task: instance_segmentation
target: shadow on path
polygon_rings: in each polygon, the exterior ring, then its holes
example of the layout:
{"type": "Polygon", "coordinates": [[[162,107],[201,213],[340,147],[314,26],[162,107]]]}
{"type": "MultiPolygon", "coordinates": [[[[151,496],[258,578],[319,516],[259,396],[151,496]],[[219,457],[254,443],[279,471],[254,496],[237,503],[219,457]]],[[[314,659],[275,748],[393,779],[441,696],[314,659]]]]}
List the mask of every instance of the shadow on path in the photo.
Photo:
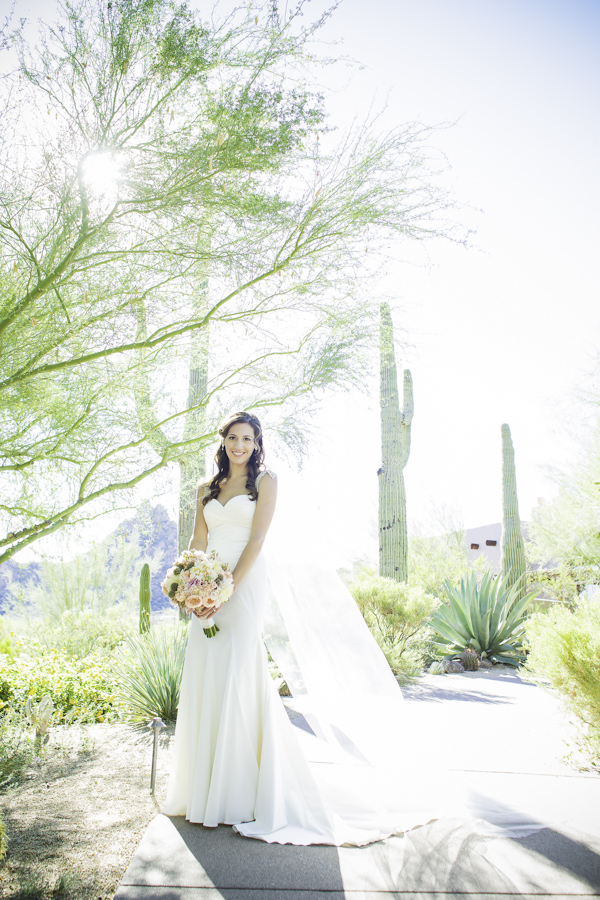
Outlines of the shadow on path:
{"type": "Polygon", "coordinates": [[[425,684],[417,685],[403,686],[402,690],[405,700],[410,701],[436,702],[440,703],[448,701],[468,701],[486,704],[515,704],[515,699],[510,696],[479,692],[475,689],[450,689],[436,688],[425,684]]]}

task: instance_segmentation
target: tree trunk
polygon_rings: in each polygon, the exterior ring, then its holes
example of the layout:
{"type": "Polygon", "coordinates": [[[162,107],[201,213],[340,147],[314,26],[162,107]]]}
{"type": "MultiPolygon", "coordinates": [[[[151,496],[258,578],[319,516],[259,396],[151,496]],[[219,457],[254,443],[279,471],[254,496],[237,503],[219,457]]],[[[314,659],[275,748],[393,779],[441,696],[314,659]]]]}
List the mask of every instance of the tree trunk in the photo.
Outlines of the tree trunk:
{"type": "MultiPolygon", "coordinates": [[[[197,404],[207,395],[209,333],[208,328],[195,338],[190,355],[188,399],[188,411],[185,418],[184,440],[206,433],[206,410],[204,406],[194,409],[189,409],[197,404]]],[[[179,509],[178,526],[178,549],[179,553],[186,549],[192,536],[196,506],[196,500],[198,483],[206,476],[205,453],[204,449],[199,452],[194,450],[179,461],[180,469],[179,509]]]]}

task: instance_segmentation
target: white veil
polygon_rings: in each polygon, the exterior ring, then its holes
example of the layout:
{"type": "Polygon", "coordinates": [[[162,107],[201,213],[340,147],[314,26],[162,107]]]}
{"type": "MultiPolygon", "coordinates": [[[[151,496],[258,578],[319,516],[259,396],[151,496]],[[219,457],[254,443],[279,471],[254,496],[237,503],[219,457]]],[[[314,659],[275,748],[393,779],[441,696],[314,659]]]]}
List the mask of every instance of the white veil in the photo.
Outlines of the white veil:
{"type": "Polygon", "coordinates": [[[308,547],[304,528],[290,526],[275,518],[265,550],[269,576],[269,586],[264,625],[264,642],[292,692],[294,705],[304,716],[322,747],[326,746],[330,761],[336,763],[346,783],[350,777],[357,786],[365,774],[371,802],[408,827],[445,815],[479,820],[479,831],[516,837],[531,833],[543,827],[530,816],[491,798],[471,795],[461,782],[460,776],[445,766],[443,734],[421,734],[413,703],[405,702],[397,682],[352,597],[328,559],[325,547],[308,547]]]}
{"type": "Polygon", "coordinates": [[[393,737],[391,732],[401,721],[402,694],[382,652],[372,637],[354,600],[333,568],[318,561],[312,553],[299,560],[271,557],[268,562],[269,588],[264,637],[267,647],[314,732],[334,747],[339,746],[354,757],[377,765],[387,759],[384,747],[393,737]]]}

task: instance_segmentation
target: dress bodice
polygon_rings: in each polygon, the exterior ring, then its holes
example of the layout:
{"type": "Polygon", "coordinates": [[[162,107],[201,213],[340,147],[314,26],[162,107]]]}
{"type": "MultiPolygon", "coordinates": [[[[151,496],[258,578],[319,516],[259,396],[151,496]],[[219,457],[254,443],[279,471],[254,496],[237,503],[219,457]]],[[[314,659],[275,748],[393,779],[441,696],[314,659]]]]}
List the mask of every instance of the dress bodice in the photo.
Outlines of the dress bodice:
{"type": "MultiPolygon", "coordinates": [[[[216,497],[209,501],[204,508],[204,515],[210,536],[216,529],[223,528],[240,530],[246,530],[248,539],[256,506],[256,502],[252,500],[248,494],[241,494],[230,498],[224,506],[216,497]]],[[[257,475],[255,483],[258,489],[261,480],[265,474],[276,477],[274,472],[269,469],[264,469],[257,475]]],[[[208,494],[209,489],[207,485],[204,490],[204,497],[208,494]]]]}
{"type": "Polygon", "coordinates": [[[204,508],[204,516],[211,537],[216,530],[223,528],[238,532],[247,532],[246,540],[249,535],[256,505],[246,493],[232,497],[224,506],[216,499],[210,500],[204,508]]]}
{"type": "MultiPolygon", "coordinates": [[[[249,539],[256,506],[256,502],[247,494],[241,494],[231,497],[224,506],[217,498],[211,499],[204,507],[204,516],[209,533],[207,550],[217,550],[222,560],[229,563],[230,569],[234,567],[249,539]]],[[[257,487],[265,473],[275,477],[271,470],[265,469],[258,474],[255,482],[257,487]]],[[[205,497],[209,489],[205,488],[205,497]]]]}

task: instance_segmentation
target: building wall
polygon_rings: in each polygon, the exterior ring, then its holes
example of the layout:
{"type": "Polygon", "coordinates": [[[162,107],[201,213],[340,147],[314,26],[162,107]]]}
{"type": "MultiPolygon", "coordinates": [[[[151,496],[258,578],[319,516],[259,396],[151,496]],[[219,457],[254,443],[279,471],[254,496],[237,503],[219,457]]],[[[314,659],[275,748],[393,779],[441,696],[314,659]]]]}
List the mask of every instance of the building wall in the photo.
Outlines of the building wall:
{"type": "Polygon", "coordinates": [[[500,572],[501,559],[502,523],[499,522],[465,530],[465,539],[468,560],[471,565],[483,555],[486,564],[496,572],[500,572]]]}

